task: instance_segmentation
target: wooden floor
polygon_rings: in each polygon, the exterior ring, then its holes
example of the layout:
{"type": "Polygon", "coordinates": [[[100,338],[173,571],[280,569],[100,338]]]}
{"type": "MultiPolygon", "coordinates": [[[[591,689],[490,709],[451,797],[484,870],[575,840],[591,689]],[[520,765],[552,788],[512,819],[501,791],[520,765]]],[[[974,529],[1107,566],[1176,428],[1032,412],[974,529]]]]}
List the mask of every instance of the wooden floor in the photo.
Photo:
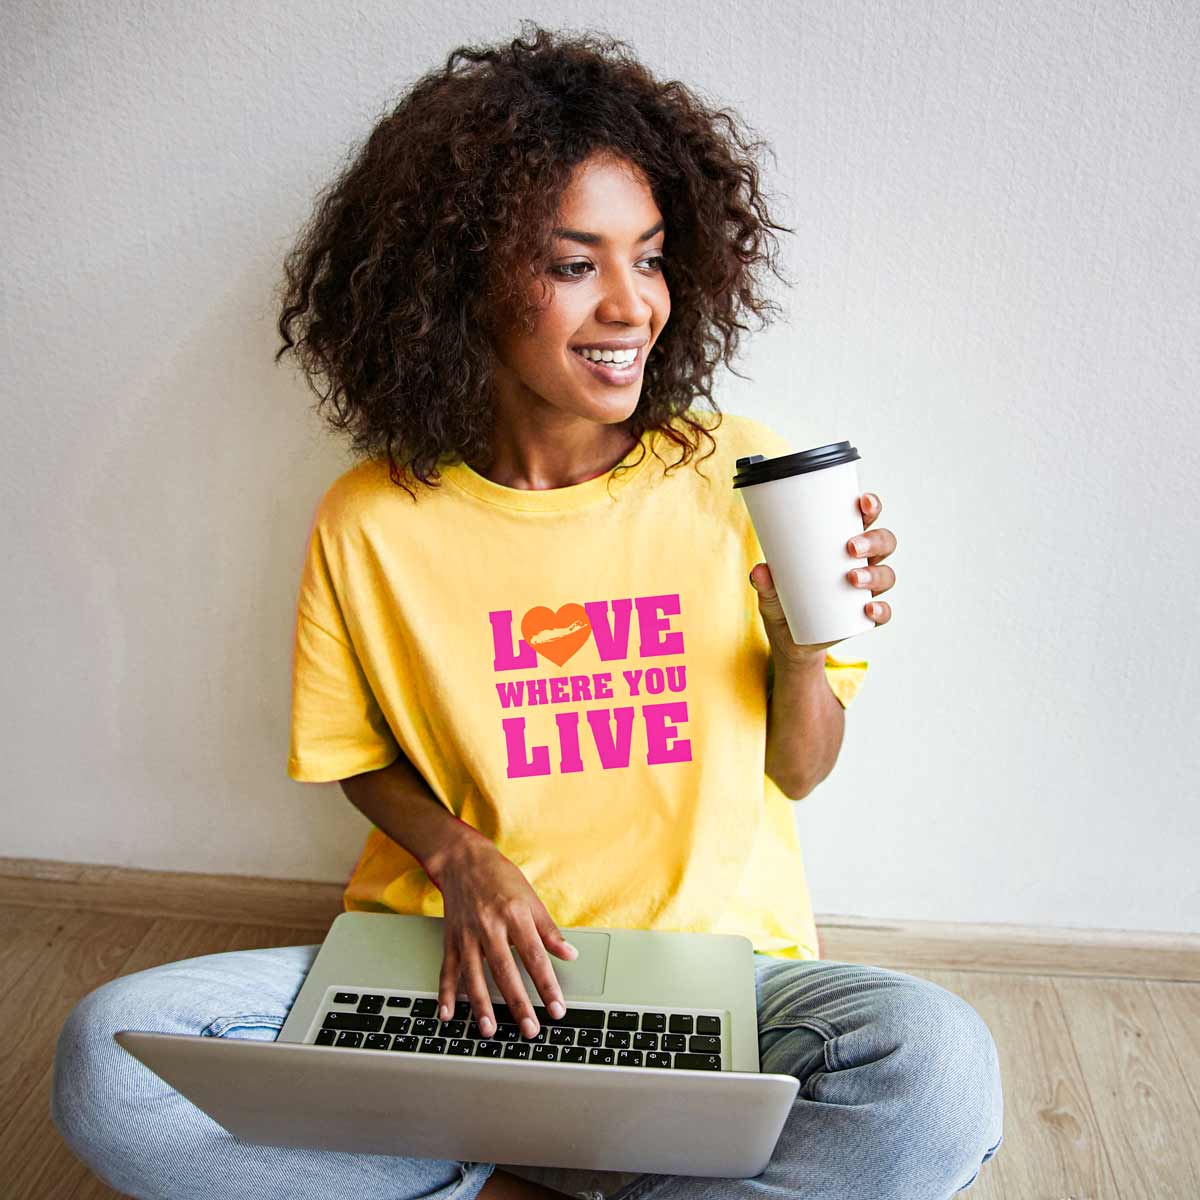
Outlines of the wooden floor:
{"type": "MultiPolygon", "coordinates": [[[[872,963],[931,979],[963,997],[985,1018],[999,1045],[1005,1094],[1005,1143],[964,1195],[976,1200],[1197,1200],[1200,1196],[1200,939],[1185,936],[1033,930],[1016,927],[870,923],[831,917],[819,922],[824,959],[872,963]]],[[[338,885],[150,872],[32,860],[0,859],[0,1007],[7,1035],[0,1065],[0,1192],[7,1200],[115,1197],[68,1152],[50,1121],[48,1108],[54,1045],[62,1023],[78,998],[113,977],[195,955],[258,947],[317,943],[341,906],[338,885]]]]}

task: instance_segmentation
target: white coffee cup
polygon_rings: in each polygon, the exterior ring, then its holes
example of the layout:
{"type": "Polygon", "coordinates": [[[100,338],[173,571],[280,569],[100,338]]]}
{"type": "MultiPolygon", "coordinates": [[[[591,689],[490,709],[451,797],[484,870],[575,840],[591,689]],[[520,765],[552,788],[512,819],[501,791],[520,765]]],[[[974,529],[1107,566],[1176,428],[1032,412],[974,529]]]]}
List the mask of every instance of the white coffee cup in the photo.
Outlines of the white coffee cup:
{"type": "Polygon", "coordinates": [[[863,608],[870,598],[869,589],[853,584],[847,574],[855,565],[866,566],[866,558],[853,556],[846,543],[865,528],[859,503],[858,452],[847,440],[773,458],[755,455],[737,459],[733,486],[740,490],[772,576],[794,643],[808,645],[838,641],[877,628],[863,608]]]}

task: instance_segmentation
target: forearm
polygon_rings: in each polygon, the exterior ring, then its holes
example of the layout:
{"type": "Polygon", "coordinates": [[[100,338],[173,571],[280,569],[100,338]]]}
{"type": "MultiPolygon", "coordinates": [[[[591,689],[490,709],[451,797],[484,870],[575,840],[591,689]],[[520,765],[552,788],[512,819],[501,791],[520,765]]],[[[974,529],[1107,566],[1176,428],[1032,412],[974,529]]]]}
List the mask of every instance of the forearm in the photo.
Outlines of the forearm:
{"type": "Polygon", "coordinates": [[[844,710],[825,678],[824,657],[823,653],[798,662],[773,658],[774,682],[768,700],[766,755],[766,772],[789,798],[799,801],[831,773],[839,754],[844,731],[844,710]]]}
{"type": "Polygon", "coordinates": [[[441,874],[457,855],[480,842],[492,845],[488,838],[450,813],[441,803],[405,755],[387,767],[340,780],[341,787],[352,803],[392,840],[406,849],[416,858],[436,885],[441,874]]]}

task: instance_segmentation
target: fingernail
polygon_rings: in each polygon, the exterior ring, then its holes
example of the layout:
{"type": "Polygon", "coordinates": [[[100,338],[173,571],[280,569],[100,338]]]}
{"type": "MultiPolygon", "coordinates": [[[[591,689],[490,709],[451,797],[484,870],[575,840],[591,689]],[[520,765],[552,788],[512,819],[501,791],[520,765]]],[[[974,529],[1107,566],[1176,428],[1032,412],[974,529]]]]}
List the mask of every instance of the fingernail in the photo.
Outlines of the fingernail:
{"type": "Polygon", "coordinates": [[[443,1019],[448,1019],[450,1014],[449,1007],[443,1003],[439,1009],[439,1016],[443,1019]]]}
{"type": "Polygon", "coordinates": [[[560,1001],[555,1001],[550,1004],[549,1009],[550,1014],[556,1019],[561,1019],[565,1014],[565,1007],[560,1001]]]}
{"type": "Polygon", "coordinates": [[[850,542],[855,554],[862,555],[866,551],[868,546],[867,541],[863,538],[855,538],[850,542]]]}
{"type": "Polygon", "coordinates": [[[573,955],[577,957],[579,953],[578,949],[572,944],[568,942],[564,942],[565,947],[571,951],[573,955]]]}
{"type": "Polygon", "coordinates": [[[493,1022],[490,1018],[484,1017],[479,1023],[481,1032],[487,1036],[490,1036],[494,1031],[494,1026],[493,1022]]]}
{"type": "Polygon", "coordinates": [[[533,1018],[527,1018],[522,1021],[521,1029],[524,1035],[529,1038],[536,1036],[537,1030],[536,1023],[533,1018]]]}

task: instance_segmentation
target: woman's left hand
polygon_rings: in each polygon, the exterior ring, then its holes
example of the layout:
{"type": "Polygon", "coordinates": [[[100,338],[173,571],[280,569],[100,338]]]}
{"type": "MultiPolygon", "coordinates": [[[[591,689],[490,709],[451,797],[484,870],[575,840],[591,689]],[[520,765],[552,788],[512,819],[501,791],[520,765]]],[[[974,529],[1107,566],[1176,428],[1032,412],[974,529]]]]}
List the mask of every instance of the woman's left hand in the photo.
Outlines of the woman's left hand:
{"type": "MultiPolygon", "coordinates": [[[[892,588],[895,582],[895,571],[889,566],[880,564],[895,551],[897,541],[891,530],[880,528],[867,532],[868,527],[878,518],[882,510],[881,501],[871,492],[858,497],[864,517],[864,533],[856,536],[847,543],[848,552],[866,563],[847,570],[847,576],[852,584],[869,590],[873,598],[892,588]]],[[[749,578],[759,595],[759,610],[776,660],[804,662],[819,656],[823,659],[825,650],[838,642],[804,645],[794,643],[767,564],[763,562],[755,565],[749,578]]],[[[891,618],[891,606],[883,600],[864,603],[864,611],[879,626],[891,618]]]]}

